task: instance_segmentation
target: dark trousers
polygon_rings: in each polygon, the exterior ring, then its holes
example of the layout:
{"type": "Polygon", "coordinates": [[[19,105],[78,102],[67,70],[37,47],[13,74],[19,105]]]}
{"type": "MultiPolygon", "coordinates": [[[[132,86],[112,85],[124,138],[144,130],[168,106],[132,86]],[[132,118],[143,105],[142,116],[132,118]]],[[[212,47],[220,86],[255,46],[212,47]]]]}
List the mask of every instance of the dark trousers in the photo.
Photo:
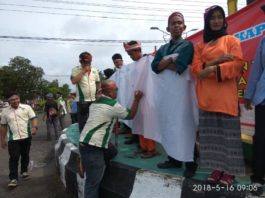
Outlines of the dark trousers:
{"type": "Polygon", "coordinates": [[[78,122],[78,117],[77,113],[70,113],[72,125],[73,124],[78,122]]]}
{"type": "Polygon", "coordinates": [[[89,116],[89,108],[92,103],[93,102],[77,102],[78,110],[77,109],[78,119],[79,129],[80,133],[81,133],[84,127],[89,116]]]}
{"type": "Polygon", "coordinates": [[[252,167],[253,175],[251,175],[251,178],[252,182],[257,182],[263,184],[264,184],[265,168],[265,119],[264,121],[265,115],[265,105],[257,105],[255,108],[255,133],[253,137],[253,143],[252,162],[252,167]]]}
{"type": "Polygon", "coordinates": [[[8,142],[8,150],[10,158],[9,159],[9,172],[10,170],[9,176],[10,180],[14,179],[18,179],[18,166],[20,155],[21,157],[21,168],[20,173],[27,172],[28,170],[29,158],[29,154],[31,143],[31,138],[32,137],[20,140],[13,140],[8,142]]]}
{"type": "Polygon", "coordinates": [[[79,149],[83,166],[86,174],[85,187],[84,193],[85,193],[84,197],[87,198],[98,198],[99,196],[99,187],[105,171],[106,165],[117,153],[117,152],[116,148],[112,145],[107,149],[97,147],[86,144],[81,143],[79,147],[79,149]]]}
{"type": "Polygon", "coordinates": [[[50,140],[51,138],[51,134],[53,130],[54,132],[56,141],[58,139],[59,133],[58,135],[59,127],[59,119],[57,116],[53,118],[47,118],[46,122],[47,130],[47,140],[50,140]]]}
{"type": "Polygon", "coordinates": [[[65,127],[65,116],[66,116],[64,113],[63,115],[59,115],[59,120],[60,128],[62,131],[65,127]]]}

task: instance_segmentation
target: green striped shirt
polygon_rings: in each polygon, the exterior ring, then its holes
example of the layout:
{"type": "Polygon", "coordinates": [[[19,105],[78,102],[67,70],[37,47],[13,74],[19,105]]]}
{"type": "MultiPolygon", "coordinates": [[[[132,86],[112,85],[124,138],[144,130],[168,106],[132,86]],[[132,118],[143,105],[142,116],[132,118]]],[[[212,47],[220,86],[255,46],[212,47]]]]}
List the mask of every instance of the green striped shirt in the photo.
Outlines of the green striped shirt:
{"type": "Polygon", "coordinates": [[[130,111],[120,105],[116,100],[109,98],[102,97],[97,100],[93,103],[91,104],[90,109],[90,115],[83,130],[82,131],[80,137],[80,142],[83,143],[98,147],[104,148],[108,148],[108,143],[111,136],[112,131],[117,118],[126,119],[129,115],[130,111]]]}

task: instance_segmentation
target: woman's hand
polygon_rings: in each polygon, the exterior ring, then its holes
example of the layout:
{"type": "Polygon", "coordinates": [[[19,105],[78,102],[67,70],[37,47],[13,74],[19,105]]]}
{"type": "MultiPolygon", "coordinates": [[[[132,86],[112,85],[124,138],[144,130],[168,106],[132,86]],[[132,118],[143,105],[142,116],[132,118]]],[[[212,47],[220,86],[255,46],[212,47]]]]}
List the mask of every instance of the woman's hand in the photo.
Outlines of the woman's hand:
{"type": "Polygon", "coordinates": [[[233,55],[229,54],[224,54],[210,61],[205,64],[205,67],[207,67],[220,64],[225,63],[223,62],[233,61],[234,59],[233,55]]]}
{"type": "Polygon", "coordinates": [[[213,66],[209,66],[204,69],[198,74],[198,78],[201,79],[208,77],[210,73],[211,73],[215,71],[217,66],[215,65],[213,66]]]}
{"type": "Polygon", "coordinates": [[[220,56],[219,56],[216,61],[218,62],[215,64],[219,64],[230,61],[233,61],[234,59],[233,55],[229,54],[224,54],[220,56]]]}

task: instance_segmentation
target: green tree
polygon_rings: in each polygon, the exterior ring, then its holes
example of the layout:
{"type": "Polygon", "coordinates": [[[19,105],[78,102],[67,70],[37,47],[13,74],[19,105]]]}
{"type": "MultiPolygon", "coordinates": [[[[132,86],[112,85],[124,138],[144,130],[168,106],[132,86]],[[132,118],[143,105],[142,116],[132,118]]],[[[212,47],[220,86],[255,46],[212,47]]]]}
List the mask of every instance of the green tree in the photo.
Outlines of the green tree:
{"type": "Polygon", "coordinates": [[[60,87],[60,91],[63,95],[64,98],[68,98],[67,97],[70,92],[70,89],[68,84],[64,84],[62,85],[64,86],[60,87]]]}
{"type": "Polygon", "coordinates": [[[33,99],[39,96],[45,99],[46,93],[51,93],[56,94],[57,92],[61,92],[65,98],[68,94],[70,92],[69,85],[65,84],[61,87],[59,85],[58,80],[54,80],[50,82],[44,79],[43,78],[44,72],[42,68],[32,65],[30,60],[26,58],[20,56],[16,56],[10,60],[9,64],[0,68],[0,98],[4,98],[7,99],[11,92],[17,92],[20,96],[22,101],[25,101],[27,99],[33,99]]]}
{"type": "Polygon", "coordinates": [[[0,75],[1,75],[0,83],[2,91],[4,97],[7,98],[10,93],[11,92],[15,92],[19,93],[22,100],[22,101],[26,99],[31,99],[35,97],[36,91],[41,84],[42,80],[42,77],[44,73],[42,68],[33,66],[30,60],[23,57],[18,56],[12,59],[11,59],[8,66],[4,66],[2,67],[0,75]]]}
{"type": "Polygon", "coordinates": [[[47,86],[46,91],[42,92],[44,93],[44,97],[47,93],[53,93],[54,95],[58,92],[62,93],[64,99],[65,98],[68,96],[68,95],[70,91],[69,85],[67,84],[63,84],[60,88],[59,83],[57,79],[56,80],[52,80],[54,81],[48,83],[47,86]]]}

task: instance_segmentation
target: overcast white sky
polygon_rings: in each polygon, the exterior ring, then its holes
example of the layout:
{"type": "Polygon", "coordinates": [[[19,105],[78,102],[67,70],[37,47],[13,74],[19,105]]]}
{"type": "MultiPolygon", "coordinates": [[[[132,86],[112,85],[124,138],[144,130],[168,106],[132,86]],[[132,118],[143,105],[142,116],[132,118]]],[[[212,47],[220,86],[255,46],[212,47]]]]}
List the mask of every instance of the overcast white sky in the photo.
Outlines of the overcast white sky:
{"type": "MultiPolygon", "coordinates": [[[[174,11],[179,11],[184,14],[187,27],[186,32],[195,29],[201,30],[203,27],[203,14],[205,9],[212,5],[221,5],[227,11],[227,0],[204,1],[204,0],[138,0],[35,0],[0,0],[0,36],[16,36],[81,39],[104,40],[161,40],[161,43],[142,43],[143,54],[153,51],[155,44],[158,48],[163,42],[163,33],[157,30],[150,30],[150,27],[154,26],[158,27],[162,30],[166,30],[168,16],[174,11]]],[[[118,53],[122,54],[125,63],[131,63],[130,59],[123,49],[122,43],[118,42],[111,43],[101,42],[71,42],[7,39],[0,38],[0,66],[7,65],[10,59],[16,56],[22,56],[31,60],[32,64],[43,68],[47,80],[59,79],[60,84],[65,83],[69,84],[75,90],[69,81],[70,77],[71,69],[78,64],[78,55],[84,51],[89,51],[93,56],[93,60],[92,65],[101,70],[108,68],[113,68],[111,57],[114,53],[118,53]]],[[[238,0],[238,10],[246,5],[246,0],[238,0]]],[[[189,36],[197,31],[192,31],[187,33],[189,36]]]]}

